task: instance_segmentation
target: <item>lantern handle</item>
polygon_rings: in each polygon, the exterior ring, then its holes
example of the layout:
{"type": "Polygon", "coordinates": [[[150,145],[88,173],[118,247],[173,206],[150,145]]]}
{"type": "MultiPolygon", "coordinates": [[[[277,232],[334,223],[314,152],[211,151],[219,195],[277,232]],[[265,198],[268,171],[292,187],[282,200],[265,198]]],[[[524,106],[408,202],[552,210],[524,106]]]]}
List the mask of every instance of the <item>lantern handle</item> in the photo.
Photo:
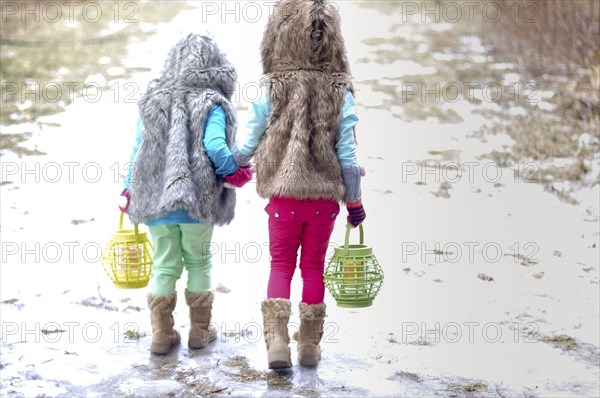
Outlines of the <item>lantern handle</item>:
{"type": "MultiPolygon", "coordinates": [[[[344,252],[347,254],[349,251],[349,239],[351,230],[353,229],[351,224],[349,223],[348,222],[345,238],[344,248],[344,252]]],[[[362,224],[361,224],[357,227],[359,227],[360,239],[360,244],[363,245],[364,243],[364,232],[362,224]]]]}
{"type": "MultiPolygon", "coordinates": [[[[122,230],[123,228],[124,216],[124,212],[120,212],[119,226],[119,230],[122,230]]],[[[134,224],[134,230],[135,236],[138,236],[139,234],[138,225],[136,224],[134,224]]]]}

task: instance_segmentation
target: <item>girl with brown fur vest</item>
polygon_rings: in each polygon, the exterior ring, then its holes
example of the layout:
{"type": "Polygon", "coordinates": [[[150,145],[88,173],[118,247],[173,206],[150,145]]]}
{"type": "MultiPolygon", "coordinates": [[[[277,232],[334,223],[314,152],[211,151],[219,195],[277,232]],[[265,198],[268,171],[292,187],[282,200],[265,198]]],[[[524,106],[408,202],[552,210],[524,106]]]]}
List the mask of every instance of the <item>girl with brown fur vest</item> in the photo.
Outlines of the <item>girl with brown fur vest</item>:
{"type": "Polygon", "coordinates": [[[232,151],[237,164],[244,166],[254,155],[258,194],[270,200],[268,206],[271,267],[266,299],[261,304],[269,368],[287,368],[292,366],[287,326],[291,312],[290,285],[296,266],[298,249],[301,248],[299,267],[303,281],[302,300],[299,305],[301,322],[298,337],[298,358],[301,365],[316,366],[320,359],[320,343],[325,315],[323,271],[326,251],[339,209],[339,202],[344,201],[349,212],[348,221],[357,227],[365,218],[360,189],[361,169],[356,162],[354,128],[358,122],[346,51],[341,32],[340,19],[336,8],[326,0],[281,0],[275,6],[262,40],[263,96],[252,108],[250,121],[246,127],[246,140],[232,151]]]}

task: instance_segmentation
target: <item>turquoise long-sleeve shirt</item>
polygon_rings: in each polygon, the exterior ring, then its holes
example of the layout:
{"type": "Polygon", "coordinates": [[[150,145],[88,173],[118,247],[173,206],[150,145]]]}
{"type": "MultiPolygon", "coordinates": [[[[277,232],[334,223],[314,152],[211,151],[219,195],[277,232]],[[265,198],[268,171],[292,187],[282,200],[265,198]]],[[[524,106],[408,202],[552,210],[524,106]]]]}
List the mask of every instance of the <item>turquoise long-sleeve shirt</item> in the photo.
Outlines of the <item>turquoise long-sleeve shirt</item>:
{"type": "MultiPolygon", "coordinates": [[[[336,153],[341,166],[343,167],[357,165],[356,144],[354,134],[354,126],[358,125],[359,119],[356,110],[357,105],[353,95],[348,90],[345,94],[342,109],[339,116],[340,124],[339,131],[336,140],[336,153]]],[[[249,122],[246,124],[244,135],[246,140],[238,145],[238,149],[241,154],[248,157],[253,156],[258,146],[261,137],[265,132],[269,116],[271,112],[271,105],[268,99],[268,92],[264,87],[261,96],[259,100],[251,105],[249,112],[250,116],[249,122]]]]}
{"type": "MultiPolygon", "coordinates": [[[[214,165],[216,174],[223,177],[234,173],[238,167],[235,162],[232,153],[227,145],[225,132],[226,124],[226,116],[222,107],[216,104],[210,111],[204,131],[203,144],[208,156],[214,165]]],[[[199,223],[203,220],[196,220],[190,217],[187,211],[183,209],[181,209],[168,213],[161,217],[147,222],[148,226],[167,224],[199,223]]],[[[131,179],[133,170],[134,161],[141,143],[143,128],[143,124],[140,118],[137,124],[137,130],[135,144],[132,151],[130,166],[128,171],[128,175],[125,181],[125,189],[129,189],[131,179]]]]}

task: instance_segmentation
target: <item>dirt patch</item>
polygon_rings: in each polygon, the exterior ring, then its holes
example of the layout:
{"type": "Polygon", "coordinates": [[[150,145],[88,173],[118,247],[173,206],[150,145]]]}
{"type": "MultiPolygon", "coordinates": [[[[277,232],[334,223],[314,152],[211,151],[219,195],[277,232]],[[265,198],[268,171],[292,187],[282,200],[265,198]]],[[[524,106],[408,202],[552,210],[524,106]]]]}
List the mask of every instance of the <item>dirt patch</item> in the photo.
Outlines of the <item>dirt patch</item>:
{"type": "Polygon", "coordinates": [[[70,222],[73,225],[77,225],[84,224],[90,222],[92,222],[96,219],[92,218],[87,220],[79,219],[75,219],[70,222]]]}
{"type": "Polygon", "coordinates": [[[505,254],[505,256],[515,257],[515,262],[517,262],[522,265],[527,267],[535,265],[539,262],[538,261],[534,259],[532,259],[524,255],[520,254],[516,254],[512,253],[514,254],[505,254]]]}
{"type": "Polygon", "coordinates": [[[484,281],[488,281],[489,282],[494,281],[493,277],[490,276],[484,273],[480,273],[476,276],[480,279],[484,281]]]}
{"type": "Polygon", "coordinates": [[[245,357],[241,356],[236,356],[226,360],[221,365],[227,368],[236,369],[238,372],[226,370],[219,365],[221,372],[237,381],[246,383],[260,381],[266,381],[269,386],[283,388],[292,388],[292,383],[277,372],[269,372],[259,371],[251,367],[245,357]]]}
{"type": "Polygon", "coordinates": [[[402,371],[396,371],[392,377],[390,379],[402,381],[403,380],[408,380],[419,383],[423,381],[422,380],[420,376],[414,373],[410,372],[402,371]]]}
{"type": "Polygon", "coordinates": [[[221,284],[219,284],[215,290],[220,293],[226,294],[231,292],[231,289],[221,284]]]}
{"type": "Polygon", "coordinates": [[[79,303],[80,305],[88,307],[93,307],[99,309],[103,309],[109,311],[118,311],[117,307],[113,305],[110,305],[111,301],[109,300],[101,299],[95,296],[81,300],[79,303]]]}
{"type": "Polygon", "coordinates": [[[453,188],[452,187],[451,184],[445,181],[444,180],[439,187],[437,192],[431,192],[435,197],[442,198],[450,198],[449,190],[453,188]]]}
{"type": "Polygon", "coordinates": [[[293,390],[294,393],[298,395],[310,398],[317,398],[321,396],[321,394],[316,390],[315,389],[304,386],[301,387],[293,390]]]}
{"type": "Polygon", "coordinates": [[[544,277],[545,273],[546,272],[537,272],[539,273],[535,273],[531,275],[536,279],[542,279],[544,277]]]}
{"type": "Polygon", "coordinates": [[[186,386],[198,396],[204,396],[214,394],[221,393],[229,389],[229,387],[221,387],[212,382],[206,377],[197,377],[198,373],[197,369],[189,369],[187,370],[179,370],[175,376],[175,380],[186,386]]]}

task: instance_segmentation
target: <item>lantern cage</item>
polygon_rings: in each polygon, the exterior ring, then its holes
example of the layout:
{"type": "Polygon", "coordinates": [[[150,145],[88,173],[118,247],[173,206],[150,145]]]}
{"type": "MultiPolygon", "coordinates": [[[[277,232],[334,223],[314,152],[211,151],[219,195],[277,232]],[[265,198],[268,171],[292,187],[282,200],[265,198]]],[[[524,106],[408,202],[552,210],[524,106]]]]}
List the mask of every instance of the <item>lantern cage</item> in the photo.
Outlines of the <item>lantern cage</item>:
{"type": "Polygon", "coordinates": [[[354,308],[359,308],[371,306],[383,283],[384,275],[377,259],[373,253],[373,249],[364,244],[364,235],[363,226],[359,224],[360,238],[360,244],[349,244],[349,237],[351,229],[350,223],[347,228],[344,247],[336,248],[324,272],[324,280],[327,287],[339,307],[354,308]]]}
{"type": "Polygon", "coordinates": [[[154,249],[148,238],[146,233],[140,233],[136,224],[133,230],[123,229],[123,213],[120,214],[119,228],[105,247],[102,253],[102,262],[104,270],[114,284],[120,288],[142,288],[147,286],[150,279],[153,267],[153,257],[154,249]]]}

